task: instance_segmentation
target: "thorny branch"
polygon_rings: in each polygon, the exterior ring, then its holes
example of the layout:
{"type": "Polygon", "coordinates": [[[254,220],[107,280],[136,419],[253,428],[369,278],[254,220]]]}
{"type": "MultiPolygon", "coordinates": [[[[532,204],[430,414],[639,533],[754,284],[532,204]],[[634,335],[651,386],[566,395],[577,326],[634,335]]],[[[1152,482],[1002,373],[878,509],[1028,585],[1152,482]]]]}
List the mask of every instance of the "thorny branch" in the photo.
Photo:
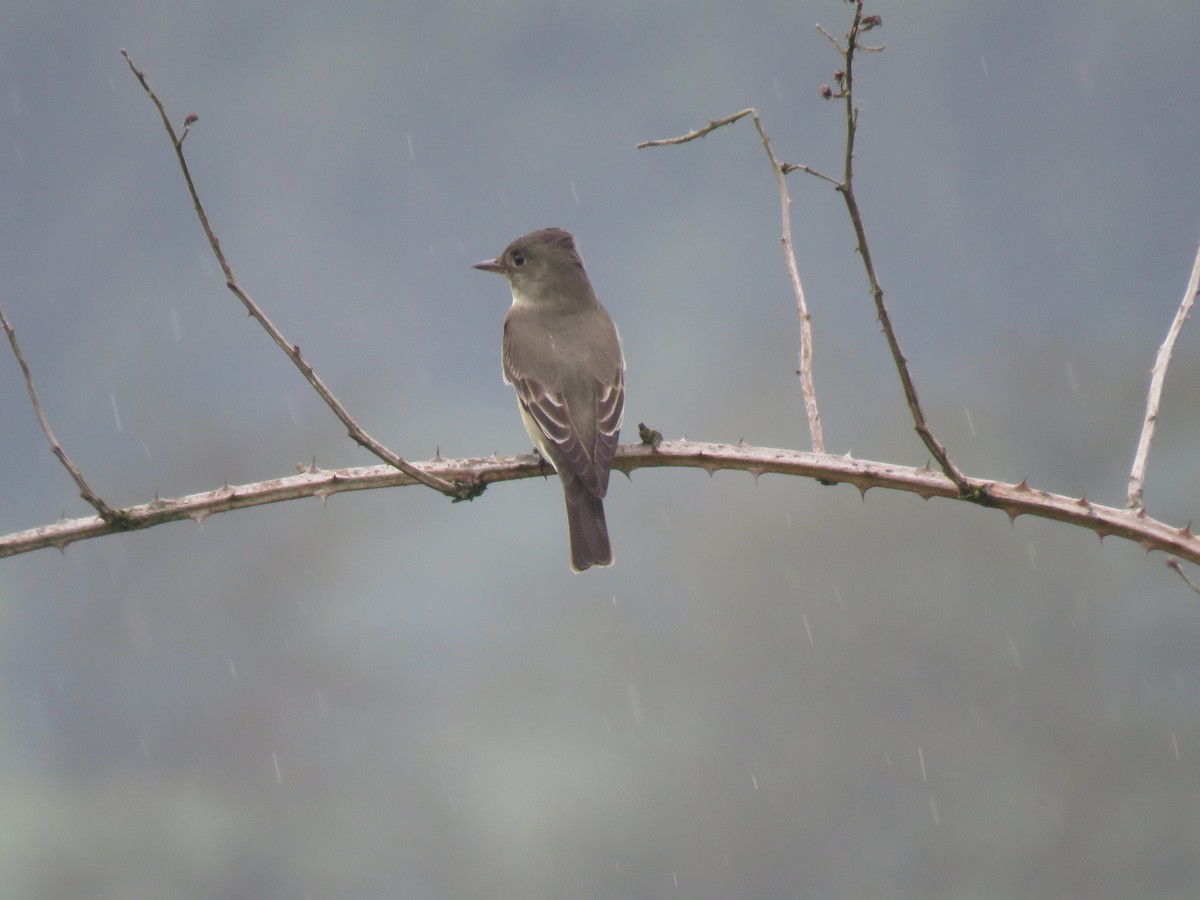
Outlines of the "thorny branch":
{"type": "MultiPolygon", "coordinates": [[[[664,440],[656,444],[621,445],[612,467],[627,473],[640,468],[683,467],[700,468],[712,473],[719,470],[745,471],[757,479],[766,473],[813,478],[825,483],[853,484],[863,495],[874,486],[916,494],[922,498],[962,499],[959,490],[945,475],[926,466],[915,468],[842,456],[752,446],[664,440]]],[[[303,497],[327,498],[336,493],[416,484],[415,479],[389,466],[375,466],[329,471],[311,467],[296,475],[249,485],[226,486],[217,490],[173,499],[161,499],[125,510],[138,529],[189,518],[200,523],[211,514],[303,497]]],[[[1144,512],[1098,505],[1083,499],[1048,493],[1021,484],[981,481],[986,497],[984,504],[1004,511],[1012,521],[1024,514],[1091,529],[1102,539],[1111,535],[1136,542],[1148,550],[1159,550],[1200,565],[1200,540],[1189,527],[1177,528],[1148,517],[1144,512]]],[[[464,459],[435,459],[415,464],[426,474],[435,474],[453,481],[484,484],[544,476],[540,459],[534,453],[516,457],[464,459]]],[[[93,516],[0,536],[0,558],[48,547],[65,548],[68,544],[120,530],[93,516]]]]}
{"type": "MultiPolygon", "coordinates": [[[[952,461],[945,446],[936,438],[921,408],[914,383],[898,341],[872,259],[854,189],[854,153],[859,111],[853,101],[853,68],[857,51],[879,52],[885,47],[862,44],[861,35],[882,25],[881,16],[863,16],[863,0],[854,0],[855,12],[844,44],[820,25],[816,26],[844,60],[844,67],[833,74],[837,88],[822,84],[821,93],[826,99],[843,99],[845,107],[846,135],[842,176],[839,180],[806,165],[777,164],[754,108],[711,122],[707,126],[677,138],[646,142],[638,147],[684,144],[747,116],[752,116],[780,180],[792,171],[802,171],[832,185],[844,198],[866,272],[880,323],[894,361],[917,432],[951,483],[957,488],[960,497],[990,506],[995,500],[996,483],[967,478],[952,461]]],[[[1176,340],[1200,290],[1200,252],[1198,248],[1188,286],[1153,367],[1142,431],[1129,478],[1126,507],[1144,516],[1143,491],[1149,452],[1155,431],[1166,373],[1176,340]]],[[[1200,594],[1200,590],[1184,572],[1176,558],[1167,561],[1200,594]]],[[[785,198],[785,243],[789,248],[787,205],[785,198]]],[[[1180,530],[1190,540],[1190,527],[1180,530]]],[[[802,359],[812,352],[802,348],[802,359]]],[[[802,306],[802,321],[808,317],[802,306]]],[[[786,199],[786,188],[781,184],[781,190],[786,199]]]]}
{"type": "Polygon", "coordinates": [[[785,176],[793,171],[801,171],[832,184],[844,198],[856,237],[858,249],[866,270],[879,321],[892,355],[917,432],[943,471],[966,498],[978,500],[981,486],[971,482],[953,463],[945,447],[937,439],[927,421],[918,399],[915,386],[899,344],[873,263],[853,185],[853,159],[858,113],[851,96],[854,58],[857,51],[878,51],[884,48],[860,44],[859,34],[883,25],[879,16],[863,16],[861,0],[856,0],[854,18],[844,46],[822,27],[817,26],[843,57],[845,69],[835,73],[839,91],[823,85],[821,94],[828,99],[842,98],[846,105],[846,138],[843,175],[840,181],[807,166],[778,162],[756,111],[750,108],[725,118],[711,121],[704,127],[676,138],[649,141],[638,144],[639,148],[687,143],[748,116],[752,117],[770,160],[780,188],[783,208],[785,254],[801,320],[801,364],[799,372],[815,450],[824,445],[811,376],[811,325],[800,282],[790,235],[790,205],[785,176]]]}
{"type": "Polygon", "coordinates": [[[478,485],[454,484],[411,465],[368,434],[351,416],[302,356],[299,346],[288,341],[241,286],[226,259],[200,200],[182,149],[183,142],[198,117],[192,114],[185,119],[182,132],[178,137],[163,104],[149,85],[144,73],[137,68],[126,51],[121,49],[121,55],[159,112],[164,126],[169,135],[201,225],[225,277],[227,286],[282,350],[347,429],[350,437],[383,460],[417,481],[456,499],[469,499],[479,494],[478,485]]]}
{"type": "MultiPolygon", "coordinates": [[[[1200,248],[1185,295],[1155,362],[1141,438],[1130,477],[1127,509],[1118,509],[1008,483],[965,478],[952,463],[925,423],[875,275],[853,191],[853,150],[858,111],[851,101],[854,50],[882,50],[859,43],[860,34],[882,24],[877,16],[862,16],[862,0],[856,0],[854,21],[844,46],[818,25],[846,61],[845,70],[834,73],[838,90],[823,85],[823,96],[846,101],[847,143],[841,181],[806,166],[777,162],[755,109],[748,109],[677,138],[646,142],[641,147],[685,143],[751,115],[776,173],[784,209],[784,244],[805,335],[809,321],[791,246],[788,197],[783,176],[799,170],[832,184],[846,200],[877,308],[920,434],[942,467],[943,473],[830,455],[736,445],[657,441],[619,447],[613,467],[627,473],[640,468],[671,466],[748,471],[756,479],[765,472],[814,478],[824,483],[851,483],[863,493],[876,486],[915,493],[923,498],[965,499],[1002,510],[1013,520],[1026,514],[1093,529],[1099,537],[1116,536],[1171,554],[1166,561],[1199,594],[1200,588],[1182,569],[1180,559],[1200,565],[1200,541],[1189,525],[1179,529],[1146,516],[1141,495],[1166,372],[1176,340],[1200,287],[1200,248]]],[[[29,369],[11,326],[0,310],[0,322],[23,373],[33,408],[53,451],[98,515],[0,536],[0,558],[51,546],[62,550],[72,542],[189,518],[199,523],[214,513],[314,495],[325,501],[332,493],[422,483],[463,500],[480,492],[489,483],[540,476],[543,468],[537,456],[457,460],[435,459],[413,465],[399,459],[362,432],[302,358],[297,347],[289,344],[239,285],[221,251],[195,189],[180,147],[197,117],[189,115],[177,137],[164,108],[126,52],[121,53],[157,108],[170,136],[201,223],[227,280],[227,285],[292,360],[355,437],[390,465],[328,471],[312,467],[294,476],[149,503],[115,510],[94,493],[57,441],[40,406],[29,369]]],[[[820,432],[814,402],[809,414],[817,449],[820,432]]],[[[802,364],[811,362],[811,345],[802,344],[802,364]]]]}

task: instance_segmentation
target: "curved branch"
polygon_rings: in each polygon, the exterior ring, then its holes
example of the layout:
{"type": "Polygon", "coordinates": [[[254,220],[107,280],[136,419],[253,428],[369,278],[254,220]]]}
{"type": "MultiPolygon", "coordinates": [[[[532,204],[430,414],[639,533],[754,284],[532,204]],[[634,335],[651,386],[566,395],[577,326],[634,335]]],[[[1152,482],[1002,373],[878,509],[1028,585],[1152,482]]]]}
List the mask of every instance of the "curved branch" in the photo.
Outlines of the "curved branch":
{"type": "MultiPolygon", "coordinates": [[[[1033,489],[1024,482],[1017,485],[969,478],[966,493],[941,472],[886,463],[782,449],[684,441],[663,441],[655,447],[644,444],[620,446],[613,467],[626,473],[643,468],[676,467],[701,468],[711,473],[724,469],[747,472],[756,477],[769,473],[854,485],[863,493],[874,486],[913,493],[925,499],[940,497],[1001,509],[1014,521],[1019,515],[1030,515],[1094,530],[1102,538],[1111,535],[1138,543],[1148,551],[1159,550],[1200,565],[1200,540],[1188,526],[1177,528],[1148,517],[1143,510],[1121,509],[1033,489]]],[[[387,465],[337,470],[310,469],[293,476],[253,484],[233,486],[173,499],[160,499],[124,510],[136,530],[188,518],[200,523],[212,514],[314,495],[324,500],[336,493],[416,484],[418,480],[387,465]]],[[[474,486],[543,476],[543,466],[537,456],[531,454],[513,457],[438,459],[413,464],[423,473],[474,486]]],[[[0,558],[53,546],[63,550],[71,543],[123,530],[94,515],[0,536],[0,558]]]]}

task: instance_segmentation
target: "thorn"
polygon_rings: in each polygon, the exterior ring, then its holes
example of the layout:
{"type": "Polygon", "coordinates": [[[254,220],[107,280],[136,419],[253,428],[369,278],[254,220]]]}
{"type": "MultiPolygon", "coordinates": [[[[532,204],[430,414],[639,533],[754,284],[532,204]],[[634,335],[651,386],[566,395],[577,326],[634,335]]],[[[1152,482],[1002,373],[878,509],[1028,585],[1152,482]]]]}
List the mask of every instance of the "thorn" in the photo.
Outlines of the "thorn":
{"type": "Polygon", "coordinates": [[[1177,531],[1180,536],[1189,539],[1195,538],[1192,529],[1192,520],[1189,520],[1185,526],[1177,531]]]}
{"type": "Polygon", "coordinates": [[[933,470],[931,466],[931,460],[928,459],[922,469],[927,472],[932,472],[933,470]]]}
{"type": "Polygon", "coordinates": [[[327,500],[330,495],[334,493],[330,488],[321,488],[314,492],[314,496],[318,497],[322,501],[323,507],[327,507],[327,500]]]}
{"type": "Polygon", "coordinates": [[[321,470],[319,468],[316,463],[314,455],[310,466],[308,470],[308,474],[319,474],[321,470]]]}
{"type": "Polygon", "coordinates": [[[757,485],[759,478],[765,471],[765,469],[759,468],[752,468],[747,471],[752,477],[756,485],[757,485]]]}
{"type": "Polygon", "coordinates": [[[917,494],[922,500],[927,501],[934,496],[931,492],[918,491],[917,494]]]}
{"type": "Polygon", "coordinates": [[[1090,509],[1092,505],[1086,498],[1086,496],[1082,496],[1075,502],[1080,506],[1086,509],[1090,509]]]}
{"type": "Polygon", "coordinates": [[[711,478],[720,468],[720,466],[714,463],[712,464],[707,464],[702,467],[707,471],[711,478]]]}
{"type": "Polygon", "coordinates": [[[1144,507],[1139,507],[1137,511],[1136,516],[1139,520],[1144,520],[1147,516],[1146,512],[1144,507]]]}
{"type": "Polygon", "coordinates": [[[1014,487],[1014,491],[1019,492],[1025,493],[1029,493],[1030,489],[1027,483],[1027,477],[1022,479],[1022,481],[1014,487]]]}
{"type": "Polygon", "coordinates": [[[849,450],[845,453],[840,458],[848,461],[852,461],[853,459],[851,450],[849,450]]]}
{"type": "Polygon", "coordinates": [[[440,445],[437,445],[435,449],[435,454],[433,458],[433,462],[440,462],[445,461],[440,452],[440,445]]]}
{"type": "Polygon", "coordinates": [[[197,523],[198,526],[202,529],[204,520],[211,515],[211,511],[207,510],[200,510],[191,514],[190,518],[197,523]]]}
{"type": "Polygon", "coordinates": [[[1110,532],[1104,529],[1098,528],[1094,530],[1098,537],[1102,544],[1104,539],[1110,532]]]}
{"type": "Polygon", "coordinates": [[[1010,521],[1010,525],[1015,526],[1015,522],[1019,515],[1022,515],[1021,511],[1014,509],[1004,509],[1010,521]]]}
{"type": "Polygon", "coordinates": [[[862,482],[855,485],[860,490],[860,497],[865,504],[865,496],[867,492],[873,485],[866,482],[862,482]]]}

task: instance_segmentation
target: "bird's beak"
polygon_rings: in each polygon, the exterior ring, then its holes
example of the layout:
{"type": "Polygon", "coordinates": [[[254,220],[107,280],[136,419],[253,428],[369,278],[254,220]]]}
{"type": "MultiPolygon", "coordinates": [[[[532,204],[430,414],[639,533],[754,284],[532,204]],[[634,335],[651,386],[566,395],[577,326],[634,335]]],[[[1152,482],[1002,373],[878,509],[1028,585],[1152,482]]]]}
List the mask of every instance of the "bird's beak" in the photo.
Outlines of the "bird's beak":
{"type": "Polygon", "coordinates": [[[508,269],[497,259],[489,259],[473,264],[473,268],[485,271],[501,274],[506,274],[508,269]]]}

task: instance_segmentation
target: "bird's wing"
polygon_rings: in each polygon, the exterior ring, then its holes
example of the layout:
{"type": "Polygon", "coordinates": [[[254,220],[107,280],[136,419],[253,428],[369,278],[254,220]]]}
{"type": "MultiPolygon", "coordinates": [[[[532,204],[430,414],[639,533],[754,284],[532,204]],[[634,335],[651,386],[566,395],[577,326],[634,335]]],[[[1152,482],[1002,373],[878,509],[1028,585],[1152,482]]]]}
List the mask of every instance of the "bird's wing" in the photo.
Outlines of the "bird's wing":
{"type": "Polygon", "coordinates": [[[595,385],[596,418],[597,428],[592,457],[593,466],[598,473],[602,473],[601,478],[605,489],[607,484],[607,475],[611,467],[619,439],[619,433],[623,421],[624,403],[624,374],[622,368],[617,368],[613,377],[604,382],[596,378],[595,385]]]}
{"type": "Polygon", "coordinates": [[[606,384],[597,379],[593,393],[597,426],[593,446],[588,447],[573,419],[566,398],[560,393],[549,390],[534,379],[509,375],[521,407],[537,426],[544,438],[550,461],[561,475],[573,475],[593,497],[603,498],[606,492],[608,475],[618,442],[619,432],[623,417],[623,373],[618,369],[612,381],[606,384]]]}

